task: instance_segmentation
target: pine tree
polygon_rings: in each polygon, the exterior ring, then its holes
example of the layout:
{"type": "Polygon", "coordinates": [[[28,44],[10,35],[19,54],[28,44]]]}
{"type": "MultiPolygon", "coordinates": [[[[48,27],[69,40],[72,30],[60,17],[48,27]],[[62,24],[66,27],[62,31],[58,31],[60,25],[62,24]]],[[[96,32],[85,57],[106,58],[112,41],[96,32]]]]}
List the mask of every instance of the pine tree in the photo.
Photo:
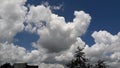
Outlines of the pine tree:
{"type": "Polygon", "coordinates": [[[95,65],[90,63],[89,63],[87,58],[85,58],[85,53],[81,51],[83,50],[83,49],[79,47],[78,47],[76,52],[75,50],[74,58],[75,59],[73,59],[67,64],[66,65],[67,68],[107,68],[107,65],[103,62],[105,61],[99,60],[95,65]]]}
{"type": "Polygon", "coordinates": [[[79,47],[78,46],[77,50],[74,55],[75,59],[74,59],[69,63],[65,65],[69,68],[88,68],[87,64],[88,65],[86,62],[88,60],[86,59],[84,54],[86,53],[82,52],[83,49],[79,47]]]}
{"type": "Polygon", "coordinates": [[[2,65],[1,64],[0,68],[12,68],[11,64],[10,63],[6,63],[2,65]]]}
{"type": "Polygon", "coordinates": [[[103,60],[98,60],[95,66],[95,68],[107,68],[107,66],[104,62],[103,60]]]}

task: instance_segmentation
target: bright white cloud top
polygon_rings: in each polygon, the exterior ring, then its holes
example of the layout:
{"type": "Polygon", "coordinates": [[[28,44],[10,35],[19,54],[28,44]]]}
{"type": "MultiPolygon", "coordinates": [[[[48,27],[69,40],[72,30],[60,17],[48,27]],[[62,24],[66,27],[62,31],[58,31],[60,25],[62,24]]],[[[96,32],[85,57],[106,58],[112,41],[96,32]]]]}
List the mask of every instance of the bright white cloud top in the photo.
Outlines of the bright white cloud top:
{"type": "Polygon", "coordinates": [[[8,1],[10,0],[3,0],[5,1],[1,0],[0,1],[1,5],[0,3],[0,40],[1,42],[8,41],[12,41],[12,40],[16,33],[22,31],[24,27],[24,25],[23,24],[26,12],[26,9],[28,9],[24,6],[25,2],[24,0],[18,1],[20,0],[14,0],[8,1]]]}
{"type": "MultiPolygon", "coordinates": [[[[69,48],[73,43],[77,42],[78,35],[79,36],[80,36],[85,33],[88,26],[90,22],[91,17],[89,15],[82,11],[75,11],[74,16],[75,14],[75,19],[74,17],[73,22],[67,22],[69,23],[65,22],[65,21],[64,17],[59,16],[53,13],[52,13],[50,9],[43,6],[44,5],[41,5],[37,6],[31,6],[30,9],[28,16],[28,24],[29,24],[26,29],[29,30],[31,31],[29,32],[34,32],[34,29],[39,34],[40,38],[37,43],[39,45],[49,50],[49,52],[58,52],[69,48]],[[33,23],[35,26],[32,27],[33,23]]],[[[39,48],[38,45],[37,47],[39,48]]]]}
{"type": "Polygon", "coordinates": [[[19,62],[26,62],[35,64],[39,64],[39,67],[42,68],[46,68],[46,66],[50,68],[64,68],[61,63],[65,61],[67,61],[73,58],[73,54],[77,46],[84,47],[85,45],[85,50],[84,50],[88,58],[89,57],[93,61],[100,58],[106,59],[106,63],[107,63],[115,68],[118,68],[120,63],[120,46],[119,48],[120,40],[120,31],[118,34],[114,35],[113,35],[106,31],[95,31],[92,35],[92,36],[94,39],[95,43],[93,46],[89,47],[80,37],[81,36],[86,32],[89,25],[90,24],[91,16],[83,11],[76,11],[74,12],[75,18],[70,22],[66,22],[64,17],[58,15],[53,13],[49,6],[46,7],[43,5],[34,6],[34,5],[27,7],[24,6],[26,0],[0,0],[0,46],[0,64],[7,62],[12,62],[10,63],[19,62]],[[37,48],[36,50],[32,50],[32,51],[27,50],[23,47],[21,47],[18,45],[14,45],[13,42],[14,37],[18,32],[22,31],[25,30],[31,33],[35,33],[39,35],[40,37],[37,41],[33,43],[33,47],[37,48]],[[28,7],[31,10],[27,11],[28,7]],[[24,23],[28,23],[27,24],[25,27],[24,23]]]}

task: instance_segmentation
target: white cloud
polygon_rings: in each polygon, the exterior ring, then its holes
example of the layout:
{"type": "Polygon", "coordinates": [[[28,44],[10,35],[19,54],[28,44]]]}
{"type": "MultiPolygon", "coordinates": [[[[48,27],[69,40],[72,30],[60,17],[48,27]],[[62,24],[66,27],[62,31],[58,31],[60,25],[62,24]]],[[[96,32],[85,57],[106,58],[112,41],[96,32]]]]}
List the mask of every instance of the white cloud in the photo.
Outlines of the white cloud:
{"type": "Polygon", "coordinates": [[[97,32],[95,31],[92,35],[93,38],[95,38],[95,42],[98,43],[111,44],[117,41],[118,41],[118,36],[114,36],[109,33],[106,31],[101,31],[97,32]]]}
{"type": "MultiPolygon", "coordinates": [[[[39,24],[37,23],[41,24],[43,20],[44,21],[49,22],[50,21],[51,11],[49,8],[50,7],[46,7],[42,5],[34,6],[33,5],[29,7],[30,9],[29,13],[28,11],[27,22],[34,23],[39,24]]],[[[39,26],[38,24],[37,26],[39,26]]]]}
{"type": "Polygon", "coordinates": [[[46,51],[40,50],[33,50],[29,52],[30,51],[28,51],[23,47],[18,46],[13,44],[10,44],[6,42],[7,43],[0,43],[0,64],[2,64],[8,62],[12,63],[19,62],[26,62],[34,64],[38,64],[43,61],[47,58],[47,56],[45,52],[46,51]]]}
{"type": "Polygon", "coordinates": [[[24,27],[24,25],[23,24],[26,12],[26,8],[27,9],[24,5],[24,4],[26,0],[0,0],[0,4],[1,2],[0,7],[0,42],[10,41],[11,42],[13,38],[16,34],[18,32],[22,31],[24,27]]]}
{"type": "Polygon", "coordinates": [[[59,64],[47,64],[41,63],[39,66],[39,68],[64,68],[64,66],[59,64]]]}
{"type": "Polygon", "coordinates": [[[63,3],[58,5],[51,5],[53,6],[49,5],[50,4],[46,1],[44,2],[43,0],[42,5],[45,5],[43,6],[48,7],[52,10],[58,10],[62,9],[63,11],[63,3]]]}
{"type": "Polygon", "coordinates": [[[92,35],[95,40],[95,44],[92,46],[91,47],[87,46],[86,45],[85,52],[89,58],[91,58],[92,61],[97,61],[98,59],[102,59],[106,61],[107,64],[110,64],[110,66],[114,66],[116,67],[114,68],[119,68],[119,66],[116,66],[114,65],[118,65],[120,62],[120,45],[119,47],[120,42],[120,38],[119,33],[117,35],[113,35],[106,31],[97,31],[99,32],[95,31],[92,35]]]}
{"type": "Polygon", "coordinates": [[[90,22],[91,17],[89,15],[82,11],[75,11],[74,16],[75,14],[75,19],[74,17],[73,22],[65,22],[65,21],[64,17],[60,16],[57,15],[51,12],[50,8],[45,7],[41,5],[37,6],[31,6],[30,9],[27,19],[29,24],[30,23],[32,22],[31,26],[32,25],[34,24],[37,28],[36,32],[40,35],[40,39],[38,41],[38,45],[42,46],[44,48],[48,49],[49,52],[57,52],[67,49],[74,43],[77,41],[77,37],[83,35],[85,33],[90,22]],[[45,24],[45,25],[43,24],[44,22],[45,24]]]}
{"type": "MultiPolygon", "coordinates": [[[[42,49],[47,50],[47,58],[43,61],[46,66],[48,63],[52,63],[52,66],[54,65],[55,66],[54,63],[58,63],[63,64],[63,61],[68,61],[73,58],[73,53],[77,47],[78,46],[83,46],[86,44],[77,36],[79,36],[83,35],[86,31],[88,26],[89,26],[91,17],[83,11],[75,11],[74,16],[75,14],[75,19],[74,17],[73,22],[65,22],[65,21],[64,17],[56,15],[57,14],[52,13],[51,9],[48,7],[46,7],[42,5],[37,5],[39,6],[31,6],[27,18],[26,18],[28,26],[27,24],[26,29],[28,31],[37,33],[40,37],[40,38],[35,45],[33,45],[34,47],[39,49],[40,50],[42,49]],[[82,45],[79,45],[80,44],[82,45]]],[[[49,67],[51,68],[50,65],[49,67]]],[[[55,67],[53,67],[51,67],[53,68],[55,67]]]]}
{"type": "Polygon", "coordinates": [[[22,47],[16,46],[12,44],[8,44],[6,41],[6,43],[2,44],[4,43],[0,43],[0,65],[2,63],[9,62],[13,63],[19,60],[20,61],[22,61],[22,59],[21,59],[26,53],[25,54],[26,50],[26,49],[22,47]]]}
{"type": "Polygon", "coordinates": [[[77,49],[78,46],[82,48],[84,48],[85,44],[80,38],[77,38],[77,42],[73,44],[72,45],[70,48],[65,51],[61,52],[60,55],[56,56],[55,57],[56,61],[61,61],[64,62],[62,63],[67,62],[74,58],[74,54],[77,49]]]}
{"type": "Polygon", "coordinates": [[[62,9],[63,11],[62,6],[63,8],[63,4],[61,4],[57,6],[50,6],[51,10],[58,10],[62,9]]]}

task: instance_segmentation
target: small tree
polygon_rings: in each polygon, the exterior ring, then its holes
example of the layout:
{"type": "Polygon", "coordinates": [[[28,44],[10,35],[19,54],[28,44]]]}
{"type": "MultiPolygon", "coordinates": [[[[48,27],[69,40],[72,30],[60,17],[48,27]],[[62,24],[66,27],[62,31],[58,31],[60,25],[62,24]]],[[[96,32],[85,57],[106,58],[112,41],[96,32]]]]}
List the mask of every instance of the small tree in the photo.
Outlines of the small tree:
{"type": "Polygon", "coordinates": [[[95,68],[107,68],[107,66],[104,62],[103,60],[98,60],[98,61],[95,66],[95,68]]]}
{"type": "Polygon", "coordinates": [[[88,61],[87,57],[86,59],[84,54],[86,53],[82,52],[83,49],[79,47],[78,46],[77,51],[75,51],[74,57],[76,58],[73,59],[67,64],[66,65],[67,68],[107,68],[106,63],[105,65],[104,61],[100,60],[94,65],[86,61],[88,61]]]}
{"type": "Polygon", "coordinates": [[[2,65],[1,64],[0,68],[12,68],[11,64],[10,63],[6,63],[2,65]]]}
{"type": "Polygon", "coordinates": [[[77,50],[74,55],[75,59],[74,59],[69,63],[65,65],[69,68],[87,68],[88,66],[87,65],[89,64],[86,63],[87,59],[86,59],[84,54],[86,53],[82,52],[83,49],[79,47],[78,46],[77,50]]]}

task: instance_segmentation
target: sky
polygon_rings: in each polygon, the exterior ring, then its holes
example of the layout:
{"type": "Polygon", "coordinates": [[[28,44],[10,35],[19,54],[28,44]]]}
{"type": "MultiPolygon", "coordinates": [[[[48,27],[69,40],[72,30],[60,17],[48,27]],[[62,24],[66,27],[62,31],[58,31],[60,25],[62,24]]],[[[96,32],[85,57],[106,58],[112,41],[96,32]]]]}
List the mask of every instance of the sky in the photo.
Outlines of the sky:
{"type": "Polygon", "coordinates": [[[120,18],[120,10],[119,6],[120,1],[119,0],[115,1],[111,0],[94,0],[90,1],[84,0],[35,0],[0,0],[0,53],[0,64],[7,62],[12,62],[10,63],[19,62],[27,62],[33,64],[39,64],[39,68],[47,68],[44,66],[48,66],[51,68],[63,68],[65,67],[61,64],[64,64],[64,62],[68,61],[73,58],[73,53],[74,53],[77,46],[84,47],[85,47],[84,52],[85,52],[87,57],[91,58],[91,62],[94,62],[101,58],[105,60],[107,64],[111,66],[111,68],[119,68],[120,60],[120,45],[119,47],[120,41],[120,18]]]}

